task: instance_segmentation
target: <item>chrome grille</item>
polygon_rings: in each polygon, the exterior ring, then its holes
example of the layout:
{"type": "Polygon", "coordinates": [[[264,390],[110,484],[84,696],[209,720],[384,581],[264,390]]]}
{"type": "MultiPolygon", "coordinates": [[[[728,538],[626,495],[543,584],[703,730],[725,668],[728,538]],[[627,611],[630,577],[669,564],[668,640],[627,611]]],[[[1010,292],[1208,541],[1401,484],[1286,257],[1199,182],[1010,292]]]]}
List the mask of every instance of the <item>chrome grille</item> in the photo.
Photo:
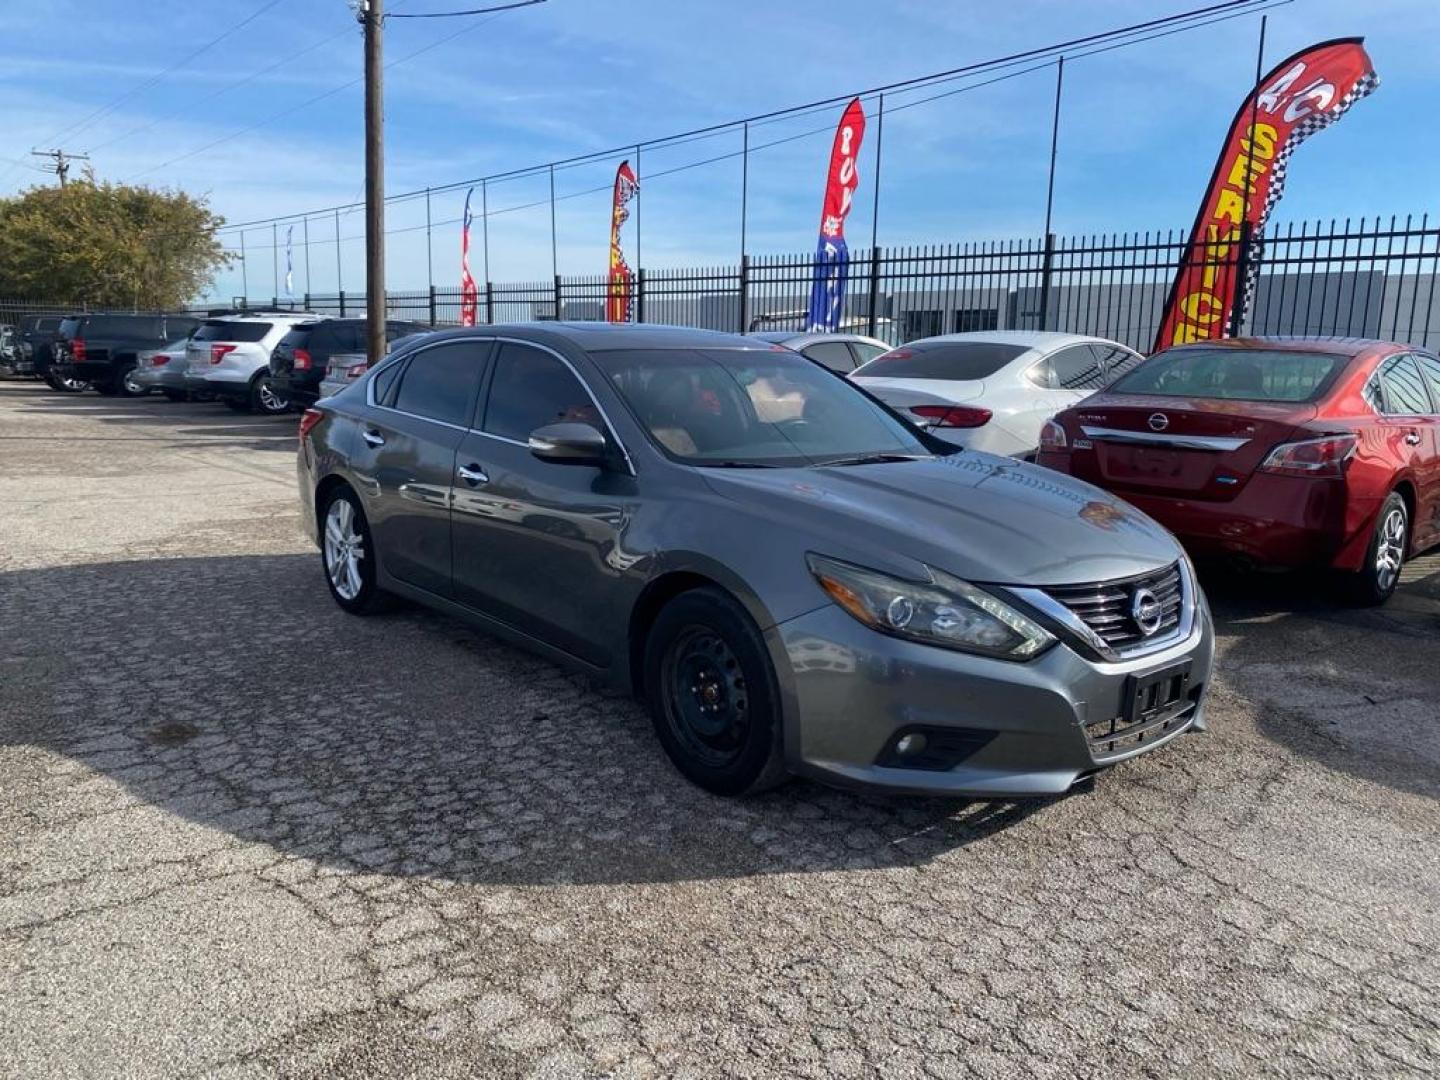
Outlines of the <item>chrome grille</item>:
{"type": "Polygon", "coordinates": [[[1102,583],[1047,587],[1045,592],[1076,615],[1112,649],[1122,649],[1151,640],[1161,639],[1174,632],[1179,623],[1183,601],[1182,583],[1179,564],[1175,563],[1161,570],[1134,578],[1102,583]],[[1148,589],[1159,605],[1160,617],[1159,626],[1147,635],[1136,622],[1133,612],[1136,593],[1148,589]]]}

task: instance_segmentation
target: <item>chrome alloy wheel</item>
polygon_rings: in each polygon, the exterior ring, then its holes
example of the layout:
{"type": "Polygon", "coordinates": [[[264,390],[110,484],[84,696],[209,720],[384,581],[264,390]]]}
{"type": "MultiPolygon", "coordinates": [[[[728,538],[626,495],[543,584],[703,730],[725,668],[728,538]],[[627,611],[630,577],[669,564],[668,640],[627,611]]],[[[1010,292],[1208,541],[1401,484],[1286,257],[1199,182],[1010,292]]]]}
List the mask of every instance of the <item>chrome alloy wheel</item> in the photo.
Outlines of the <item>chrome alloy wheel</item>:
{"type": "Polygon", "coordinates": [[[133,368],[126,371],[123,377],[123,385],[125,390],[128,394],[137,396],[145,393],[147,388],[144,384],[140,383],[136,377],[136,372],[133,368]]]}
{"type": "Polygon", "coordinates": [[[263,411],[267,413],[279,413],[287,411],[289,407],[289,400],[277,393],[266,378],[262,378],[258,387],[258,400],[263,411]]]}
{"type": "Polygon", "coordinates": [[[327,511],[324,535],[325,565],[334,589],[340,597],[348,601],[357,598],[363,586],[360,565],[364,555],[363,537],[356,528],[354,508],[347,498],[336,498],[327,511]]]}
{"type": "Polygon", "coordinates": [[[1375,558],[1376,580],[1381,589],[1388,592],[1393,586],[1399,576],[1405,553],[1407,526],[1405,511],[1396,505],[1390,509],[1380,526],[1375,558]]]}

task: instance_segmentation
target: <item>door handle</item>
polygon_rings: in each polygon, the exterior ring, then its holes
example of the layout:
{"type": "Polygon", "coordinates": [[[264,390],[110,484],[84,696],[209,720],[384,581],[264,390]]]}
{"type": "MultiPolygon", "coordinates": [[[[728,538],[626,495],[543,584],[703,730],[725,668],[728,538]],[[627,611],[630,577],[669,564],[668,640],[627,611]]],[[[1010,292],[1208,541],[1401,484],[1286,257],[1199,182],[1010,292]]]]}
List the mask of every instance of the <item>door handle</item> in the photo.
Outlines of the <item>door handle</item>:
{"type": "Polygon", "coordinates": [[[458,476],[471,485],[483,484],[488,482],[488,475],[481,466],[475,463],[459,466],[457,470],[458,476]]]}
{"type": "Polygon", "coordinates": [[[1421,441],[1421,437],[1418,431],[1411,430],[1406,433],[1404,441],[1409,445],[1418,445],[1421,441]]]}
{"type": "Polygon", "coordinates": [[[380,447],[384,445],[386,441],[383,435],[373,429],[365,429],[362,433],[362,437],[367,444],[372,447],[380,447]]]}

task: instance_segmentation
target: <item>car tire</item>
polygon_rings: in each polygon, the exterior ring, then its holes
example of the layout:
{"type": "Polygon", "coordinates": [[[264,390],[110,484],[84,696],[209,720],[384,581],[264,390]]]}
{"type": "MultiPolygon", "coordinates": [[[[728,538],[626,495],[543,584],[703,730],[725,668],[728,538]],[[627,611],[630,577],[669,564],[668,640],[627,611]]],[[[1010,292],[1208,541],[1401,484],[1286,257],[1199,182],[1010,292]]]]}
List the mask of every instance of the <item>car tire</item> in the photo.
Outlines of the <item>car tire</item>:
{"type": "Polygon", "coordinates": [[[336,488],[325,500],[318,513],[320,552],[325,581],[335,602],[348,613],[359,615],[373,614],[392,607],[392,597],[379,588],[375,566],[376,552],[366,516],[355,492],[349,486],[336,488]]]}
{"type": "Polygon", "coordinates": [[[1350,600],[1358,606],[1377,606],[1385,603],[1395,591],[1410,543],[1410,516],[1405,500],[1397,493],[1393,492],[1388,495],[1377,516],[1361,570],[1349,575],[1348,590],[1350,600]]]}
{"type": "Polygon", "coordinates": [[[681,593],[662,609],[647,634],[644,652],[644,691],[657,737],[676,768],[694,784],[723,797],[753,794],[777,786],[788,778],[783,758],[780,698],[773,667],[762,635],[742,605],[721,590],[708,587],[681,593]]]}
{"type": "Polygon", "coordinates": [[[132,366],[124,370],[116,381],[120,396],[129,397],[142,397],[149,394],[151,387],[138,382],[136,378],[137,368],[132,366]]]}
{"type": "Polygon", "coordinates": [[[170,402],[179,403],[186,402],[190,396],[186,391],[167,388],[162,388],[162,393],[170,402]]]}
{"type": "Polygon", "coordinates": [[[281,395],[274,388],[271,375],[267,372],[262,372],[253,380],[250,390],[250,410],[255,413],[269,416],[282,415],[290,411],[291,405],[289,398],[281,395]]]}

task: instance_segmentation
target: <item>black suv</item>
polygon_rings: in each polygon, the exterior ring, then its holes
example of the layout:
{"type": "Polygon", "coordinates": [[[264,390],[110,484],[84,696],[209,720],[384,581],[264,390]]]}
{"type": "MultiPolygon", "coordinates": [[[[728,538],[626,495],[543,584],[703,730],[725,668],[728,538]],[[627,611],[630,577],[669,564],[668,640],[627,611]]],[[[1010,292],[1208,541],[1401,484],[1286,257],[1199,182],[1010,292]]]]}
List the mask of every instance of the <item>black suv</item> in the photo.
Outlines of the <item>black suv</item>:
{"type": "MultiPolygon", "coordinates": [[[[338,355],[353,354],[364,355],[367,351],[367,319],[332,318],[296,326],[284,336],[273,351],[270,360],[271,384],[277,393],[297,404],[310,404],[320,397],[320,385],[328,373],[331,358],[338,355]]],[[[412,334],[428,332],[430,328],[417,323],[389,319],[386,323],[386,351],[397,341],[412,334]]]]}
{"type": "Polygon", "coordinates": [[[16,374],[33,374],[50,381],[54,378],[50,370],[53,359],[53,341],[64,316],[31,314],[22,317],[17,327],[17,334],[19,354],[15,370],[16,374]]]}
{"type": "Polygon", "coordinates": [[[136,367],[139,353],[162,349],[172,342],[189,337],[203,320],[192,316],[157,314],[72,315],[61,322],[55,341],[52,369],[58,378],[50,384],[61,390],[81,389],[76,381],[86,381],[102,395],[124,397],[144,390],[131,384],[127,377],[136,367]]]}

